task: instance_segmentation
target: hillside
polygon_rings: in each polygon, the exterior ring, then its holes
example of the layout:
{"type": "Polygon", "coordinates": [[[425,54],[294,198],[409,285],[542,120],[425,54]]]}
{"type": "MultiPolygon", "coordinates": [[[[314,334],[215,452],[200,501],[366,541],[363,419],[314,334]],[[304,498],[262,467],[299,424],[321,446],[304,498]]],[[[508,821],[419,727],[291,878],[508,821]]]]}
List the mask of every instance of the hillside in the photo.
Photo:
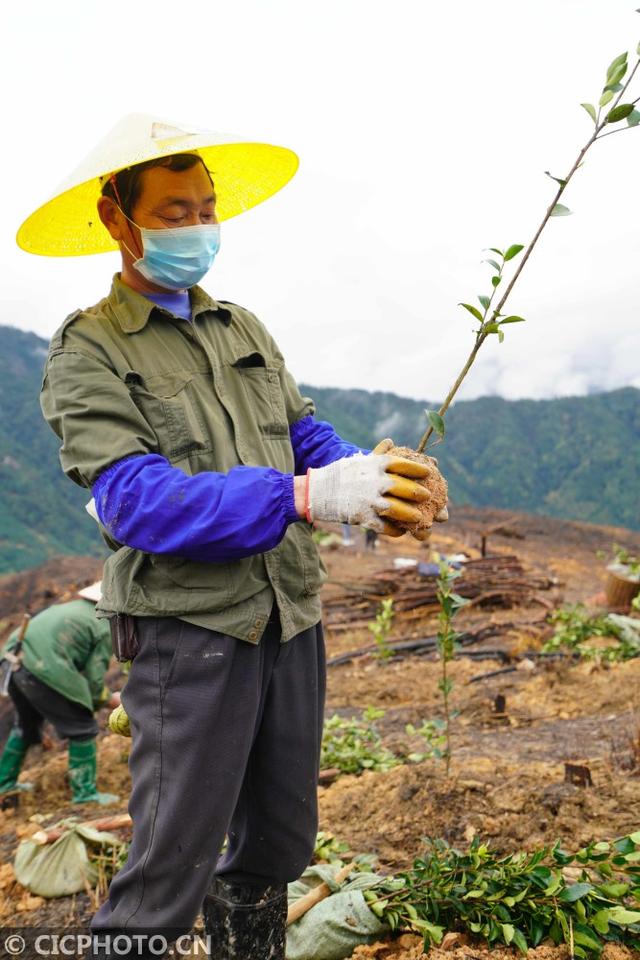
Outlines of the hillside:
{"type": "Polygon", "coordinates": [[[84,509],[88,494],[63,477],[59,464],[57,439],[42,418],[38,398],[47,343],[38,336],[0,325],[0,573],[26,569],[58,554],[104,554],[94,523],[84,509]]]}
{"type": "MultiPolygon", "coordinates": [[[[640,390],[628,388],[606,393],[542,401],[507,401],[495,396],[456,403],[447,416],[447,440],[434,451],[449,482],[451,500],[456,504],[499,507],[594,523],[618,525],[640,530],[640,390]]],[[[303,391],[316,399],[318,416],[332,422],[343,436],[370,448],[384,436],[392,436],[396,443],[414,446],[425,429],[425,407],[437,408],[437,404],[407,399],[387,393],[320,388],[302,385],[303,391]]]]}
{"type": "MultiPolygon", "coordinates": [[[[640,548],[640,533],[483,508],[459,507],[448,525],[437,525],[428,547],[408,537],[398,541],[380,538],[377,548],[368,551],[359,532],[349,547],[338,536],[322,550],[330,576],[322,591],[328,660],[326,712],[327,747],[318,789],[320,829],[354,854],[368,854],[367,863],[384,875],[410,870],[414,858],[425,854],[425,836],[445,842],[464,852],[474,840],[504,856],[519,851],[536,852],[559,841],[571,853],[591,842],[605,842],[640,830],[637,684],[640,680],[640,660],[576,659],[566,653],[545,658],[541,648],[552,632],[546,616],[564,601],[597,604],[606,571],[595,553],[617,537],[634,553],[640,548]],[[429,558],[430,550],[467,556],[458,585],[462,596],[474,597],[457,619],[461,643],[449,672],[453,712],[451,770],[419,732],[431,722],[442,722],[441,669],[430,644],[439,625],[433,578],[406,566],[429,558]],[[369,708],[376,709],[374,750],[390,750],[400,762],[344,770],[344,761],[364,756],[366,737],[353,743],[337,727],[369,708]],[[368,625],[383,595],[394,603],[390,659],[377,657],[368,625]],[[497,524],[484,559],[478,549],[482,531],[497,524]]],[[[73,816],[92,822],[107,815],[119,818],[114,831],[124,845],[132,838],[126,813],[131,784],[127,760],[132,742],[105,730],[108,709],[99,712],[99,787],[120,797],[109,807],[71,805],[65,744],[47,727],[52,742],[30,749],[22,776],[34,788],[0,802],[0,924],[18,926],[26,940],[44,930],[83,931],[101,901],[116,853],[103,856],[97,883],[72,895],[46,899],[16,879],[12,866],[20,842],[73,816]]],[[[0,579],[0,634],[17,624],[23,613],[68,597],[95,572],[90,562],[72,558],[0,579]]],[[[423,952],[421,938],[409,932],[356,948],[349,960],[515,960],[517,954],[468,935],[451,925],[444,948],[423,952]]],[[[567,960],[569,949],[546,942],[528,954],[530,960],[567,960]]],[[[637,960],[640,950],[608,943],[601,960],[637,960]]],[[[0,701],[0,746],[9,727],[10,701],[0,701]]],[[[109,688],[120,689],[127,679],[114,664],[106,677],[109,688]]],[[[59,865],[70,849],[49,847],[59,865]]],[[[570,865],[565,876],[576,880],[582,868],[570,865]]],[[[630,906],[640,907],[636,889],[629,896],[630,906]]]]}
{"type": "MultiPolygon", "coordinates": [[[[610,393],[561,400],[508,402],[496,397],[458,403],[449,414],[447,443],[437,449],[439,460],[450,481],[452,502],[514,509],[591,522],[640,528],[637,491],[640,487],[640,391],[629,388],[610,393]]],[[[93,524],[83,509],[87,494],[64,477],[58,463],[58,441],[41,418],[38,397],[47,343],[41,337],[0,325],[0,573],[26,569],[58,554],[104,555],[93,524]]],[[[302,386],[317,400],[318,416],[331,420],[343,436],[369,447],[386,434],[414,445],[423,428],[425,403],[383,393],[302,386]]]]}

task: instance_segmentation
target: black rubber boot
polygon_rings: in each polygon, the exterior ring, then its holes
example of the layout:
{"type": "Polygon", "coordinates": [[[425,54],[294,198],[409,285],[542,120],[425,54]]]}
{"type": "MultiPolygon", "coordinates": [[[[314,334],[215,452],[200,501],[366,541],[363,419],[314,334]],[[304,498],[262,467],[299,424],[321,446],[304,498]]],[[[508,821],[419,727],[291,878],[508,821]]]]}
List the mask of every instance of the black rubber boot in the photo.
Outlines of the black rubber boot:
{"type": "Polygon", "coordinates": [[[287,885],[283,882],[260,886],[227,881],[218,876],[212,882],[203,905],[205,934],[210,937],[210,960],[285,960],[286,923],[287,913],[287,885]]]}

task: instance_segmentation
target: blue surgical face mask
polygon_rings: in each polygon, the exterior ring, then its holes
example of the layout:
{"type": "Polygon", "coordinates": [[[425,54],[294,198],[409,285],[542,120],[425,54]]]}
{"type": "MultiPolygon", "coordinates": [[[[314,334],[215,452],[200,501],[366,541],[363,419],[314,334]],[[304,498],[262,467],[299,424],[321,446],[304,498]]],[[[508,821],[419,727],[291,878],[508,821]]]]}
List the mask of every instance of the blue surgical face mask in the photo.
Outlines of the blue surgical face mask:
{"type": "Polygon", "coordinates": [[[211,267],[220,246],[220,224],[197,224],[178,228],[154,229],[139,227],[143,248],[143,256],[133,262],[133,267],[149,281],[170,290],[180,290],[192,287],[202,279],[211,267]]]}

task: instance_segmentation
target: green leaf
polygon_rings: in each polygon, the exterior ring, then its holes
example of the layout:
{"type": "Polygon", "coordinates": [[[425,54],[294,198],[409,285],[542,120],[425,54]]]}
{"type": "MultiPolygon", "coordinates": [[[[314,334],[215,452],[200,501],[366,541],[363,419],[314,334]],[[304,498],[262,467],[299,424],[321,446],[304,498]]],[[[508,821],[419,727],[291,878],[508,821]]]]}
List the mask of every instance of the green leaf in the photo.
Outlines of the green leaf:
{"type": "Polygon", "coordinates": [[[627,118],[627,122],[628,126],[632,127],[637,126],[640,122],[640,111],[634,108],[627,118]]]}
{"type": "Polygon", "coordinates": [[[490,298],[485,295],[479,295],[478,298],[479,301],[485,310],[485,311],[489,309],[490,303],[490,298]]]}
{"type": "Polygon", "coordinates": [[[558,178],[554,176],[549,172],[551,171],[545,171],[545,174],[560,185],[564,187],[567,183],[567,179],[558,178]]]}
{"type": "Polygon", "coordinates": [[[599,101],[599,106],[602,107],[606,106],[613,98],[614,94],[612,90],[606,88],[599,101]]]}
{"type": "Polygon", "coordinates": [[[572,214],[571,210],[562,204],[556,203],[551,213],[551,216],[567,216],[572,214]]]}
{"type": "Polygon", "coordinates": [[[502,257],[504,257],[504,252],[501,250],[497,248],[486,248],[491,252],[493,252],[497,254],[502,257]]]}
{"type": "Polygon", "coordinates": [[[486,259],[481,262],[487,263],[495,269],[499,271],[501,270],[501,267],[495,260],[491,259],[486,259]]]}
{"type": "Polygon", "coordinates": [[[502,923],[501,926],[503,934],[505,944],[508,945],[512,942],[515,932],[514,926],[508,923],[502,923]]]}
{"type": "Polygon", "coordinates": [[[602,909],[596,913],[590,918],[593,926],[598,933],[605,934],[609,932],[609,909],[602,909]]]}
{"type": "Polygon", "coordinates": [[[482,315],[478,309],[474,306],[466,303],[460,303],[457,305],[461,305],[477,319],[481,322],[483,321],[482,315]]]}
{"type": "Polygon", "coordinates": [[[622,79],[626,73],[627,69],[627,63],[625,62],[618,67],[611,75],[607,82],[606,86],[609,90],[609,88],[614,88],[622,79]]]}
{"type": "Polygon", "coordinates": [[[425,411],[430,424],[436,433],[443,439],[445,435],[445,425],[443,417],[435,411],[425,411]]]}
{"type": "Polygon", "coordinates": [[[550,896],[556,893],[562,883],[562,877],[560,873],[555,873],[547,886],[544,891],[545,896],[550,896]]]}
{"type": "Polygon", "coordinates": [[[525,322],[525,318],[520,317],[514,315],[506,317],[500,320],[500,326],[508,323],[512,323],[525,322]]]}
{"type": "Polygon", "coordinates": [[[606,896],[613,899],[618,899],[624,896],[629,891],[629,884],[615,882],[613,883],[599,884],[596,889],[606,896]]]}
{"type": "Polygon", "coordinates": [[[572,903],[580,899],[592,890],[594,889],[591,883],[575,883],[563,890],[558,899],[565,903],[572,903]]]}
{"type": "Polygon", "coordinates": [[[526,956],[528,952],[528,945],[526,940],[523,934],[519,929],[515,928],[512,941],[515,946],[519,949],[522,954],[526,956]]]}
{"type": "Polygon", "coordinates": [[[599,953],[602,948],[602,943],[594,932],[588,927],[582,924],[575,923],[574,926],[574,942],[589,949],[599,953]]]}
{"type": "Polygon", "coordinates": [[[484,325],[484,332],[492,334],[495,334],[499,332],[499,326],[497,322],[492,322],[484,325]]]}
{"type": "Polygon", "coordinates": [[[622,906],[618,906],[609,909],[609,921],[622,925],[631,924],[640,922],[640,912],[630,910],[622,906]]]}
{"type": "Polygon", "coordinates": [[[638,832],[633,833],[628,836],[628,838],[632,843],[636,844],[640,844],[640,831],[636,831],[638,832]]]}
{"type": "Polygon", "coordinates": [[[500,283],[502,279],[498,276],[494,275],[491,279],[491,282],[495,290],[500,283]]]}
{"type": "Polygon", "coordinates": [[[505,262],[509,261],[515,257],[520,251],[524,249],[524,245],[519,244],[515,244],[510,246],[504,254],[504,258],[505,262]]]}
{"type": "Polygon", "coordinates": [[[504,332],[500,329],[498,332],[498,339],[500,344],[504,343],[505,336],[504,332]]]}
{"type": "Polygon", "coordinates": [[[635,106],[631,103],[624,104],[619,104],[609,112],[606,118],[606,123],[615,123],[625,119],[633,112],[635,106]]]}
{"type": "Polygon", "coordinates": [[[587,103],[581,103],[581,105],[587,112],[595,123],[596,121],[596,111],[594,105],[587,103]]]}
{"type": "Polygon", "coordinates": [[[612,61],[607,70],[607,81],[611,78],[619,67],[626,63],[628,58],[628,53],[626,50],[612,61]]]}

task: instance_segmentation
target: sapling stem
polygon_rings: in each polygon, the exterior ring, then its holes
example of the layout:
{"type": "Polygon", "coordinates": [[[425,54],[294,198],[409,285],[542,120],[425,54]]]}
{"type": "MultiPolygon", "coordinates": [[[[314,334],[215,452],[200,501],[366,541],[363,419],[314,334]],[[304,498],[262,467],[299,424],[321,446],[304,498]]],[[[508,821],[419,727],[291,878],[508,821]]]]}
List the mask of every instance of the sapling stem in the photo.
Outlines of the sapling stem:
{"type": "MultiPolygon", "coordinates": [[[[438,411],[438,416],[443,419],[475,360],[480,348],[489,335],[498,331],[505,306],[531,255],[540,237],[571,180],[582,164],[587,153],[596,141],[616,132],[631,128],[631,121],[628,127],[621,127],[601,133],[606,125],[620,121],[611,118],[640,66],[639,57],[624,84],[610,82],[613,76],[612,70],[616,61],[610,66],[604,91],[611,91],[614,87],[619,86],[616,97],[612,92],[607,102],[601,102],[597,115],[592,105],[583,105],[594,119],[594,131],[577,156],[566,177],[558,180],[559,186],[539,225],[527,247],[511,279],[496,306],[491,307],[498,285],[502,278],[502,268],[507,259],[504,255],[489,303],[485,300],[484,316],[476,308],[474,315],[480,319],[480,326],[476,332],[476,340],[474,346],[458,376],[438,411]],[[602,106],[608,106],[606,111],[602,117],[602,106]]],[[[425,449],[435,427],[431,423],[418,443],[416,451],[422,453],[425,449]]],[[[625,107],[628,112],[639,101],[640,97],[625,107]]],[[[636,113],[634,127],[638,123],[636,113]]],[[[605,92],[600,101],[605,101],[605,92]]],[[[626,110],[624,105],[620,111],[626,110]]]]}

